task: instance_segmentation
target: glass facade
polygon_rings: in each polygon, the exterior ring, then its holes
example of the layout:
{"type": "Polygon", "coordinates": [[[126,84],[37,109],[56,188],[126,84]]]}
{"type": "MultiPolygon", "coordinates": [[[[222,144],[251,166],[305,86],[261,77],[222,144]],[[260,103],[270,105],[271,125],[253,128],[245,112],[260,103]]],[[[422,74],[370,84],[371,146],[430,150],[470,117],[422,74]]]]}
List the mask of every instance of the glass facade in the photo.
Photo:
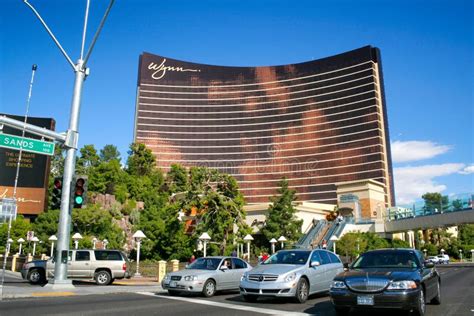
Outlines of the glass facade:
{"type": "Polygon", "coordinates": [[[374,179],[385,184],[387,206],[392,205],[394,200],[387,115],[385,106],[380,54],[377,48],[368,46],[331,57],[298,64],[262,67],[228,67],[191,63],[146,53],[140,56],[134,137],[136,142],[144,143],[156,156],[158,166],[166,172],[174,162],[187,166],[207,166],[235,176],[248,203],[268,202],[269,197],[275,194],[278,181],[284,177],[288,179],[291,188],[296,189],[299,200],[336,204],[336,183],[357,180],[374,179]]]}

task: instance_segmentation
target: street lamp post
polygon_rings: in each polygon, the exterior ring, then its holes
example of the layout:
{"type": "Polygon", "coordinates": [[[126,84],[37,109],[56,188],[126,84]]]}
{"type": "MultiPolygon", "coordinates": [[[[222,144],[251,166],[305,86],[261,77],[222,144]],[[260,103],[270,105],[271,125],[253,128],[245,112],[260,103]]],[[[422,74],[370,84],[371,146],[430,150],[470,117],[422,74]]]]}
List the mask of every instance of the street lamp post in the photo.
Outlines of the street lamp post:
{"type": "Polygon", "coordinates": [[[211,238],[208,234],[209,233],[205,232],[199,237],[199,240],[203,241],[204,245],[204,257],[206,257],[207,253],[207,242],[212,239],[211,238]]]}
{"type": "Polygon", "coordinates": [[[10,237],[7,241],[7,256],[9,255],[10,251],[11,245],[13,242],[13,241],[10,237]]]}
{"type": "Polygon", "coordinates": [[[141,274],[139,273],[139,269],[140,251],[141,239],[146,238],[146,235],[140,230],[139,230],[135,232],[132,237],[135,238],[137,245],[137,260],[135,277],[141,277],[141,274]]]}
{"type": "Polygon", "coordinates": [[[75,233],[72,237],[72,238],[74,241],[76,251],[78,248],[79,239],[80,240],[83,238],[81,234],[79,233],[75,233]]]}
{"type": "Polygon", "coordinates": [[[283,236],[280,236],[278,240],[280,243],[281,241],[281,249],[284,249],[284,242],[288,240],[283,236]]]}
{"type": "Polygon", "coordinates": [[[425,260],[427,257],[427,249],[423,249],[425,260]]]}
{"type": "Polygon", "coordinates": [[[334,242],[333,243],[333,252],[336,253],[336,243],[339,239],[334,235],[330,238],[330,241],[334,242]]]}
{"type": "Polygon", "coordinates": [[[98,240],[96,237],[94,237],[92,238],[93,246],[94,251],[96,248],[96,244],[98,240]]]}
{"type": "Polygon", "coordinates": [[[244,237],[244,241],[248,242],[247,243],[247,261],[250,262],[250,244],[252,240],[253,242],[254,238],[249,234],[248,234],[244,237]]]}
{"type": "Polygon", "coordinates": [[[273,237],[270,241],[271,245],[272,254],[275,253],[275,245],[277,242],[278,241],[274,238],[273,237]]]}
{"type": "Polygon", "coordinates": [[[20,238],[16,241],[19,243],[19,255],[23,254],[22,253],[22,244],[26,241],[22,238],[20,238]]]}
{"type": "Polygon", "coordinates": [[[445,251],[446,250],[442,249],[440,250],[441,254],[443,254],[444,256],[445,251]]]}
{"type": "Polygon", "coordinates": [[[106,249],[107,249],[107,247],[108,243],[109,243],[107,239],[105,239],[101,242],[103,243],[103,248],[106,249]]]}
{"type": "Polygon", "coordinates": [[[35,235],[32,239],[31,237],[31,241],[33,242],[33,250],[32,254],[34,258],[35,255],[36,247],[37,242],[39,242],[39,240],[35,235]]]}
{"type": "Polygon", "coordinates": [[[54,251],[54,247],[55,241],[57,241],[58,240],[56,236],[55,235],[51,235],[53,236],[50,236],[48,240],[51,241],[51,248],[50,257],[53,257],[54,251]]]}
{"type": "Polygon", "coordinates": [[[463,260],[462,256],[463,250],[461,249],[459,249],[460,258],[460,262],[464,261],[463,260]]]}

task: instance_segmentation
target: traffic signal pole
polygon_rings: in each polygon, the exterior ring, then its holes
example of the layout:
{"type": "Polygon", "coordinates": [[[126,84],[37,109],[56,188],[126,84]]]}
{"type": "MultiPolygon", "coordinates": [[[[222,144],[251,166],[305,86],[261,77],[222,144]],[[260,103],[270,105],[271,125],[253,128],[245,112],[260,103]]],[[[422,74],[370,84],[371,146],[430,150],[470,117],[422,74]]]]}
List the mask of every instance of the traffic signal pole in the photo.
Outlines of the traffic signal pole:
{"type": "Polygon", "coordinates": [[[84,59],[83,57],[88,15],[90,0],[87,0],[87,4],[84,23],[83,34],[80,57],[75,65],[74,64],[39,14],[31,4],[24,0],[24,2],[34,13],[40,21],[52,39],[73,68],[75,73],[75,77],[71,108],[69,125],[64,142],[67,149],[66,154],[62,187],[62,193],[58,232],[58,241],[56,251],[56,256],[54,274],[53,288],[73,287],[72,282],[67,277],[67,270],[71,223],[71,215],[72,205],[70,200],[71,196],[71,189],[73,176],[75,172],[75,167],[76,153],[78,145],[78,130],[80,109],[82,94],[83,84],[89,71],[86,65],[97,39],[113,4],[115,0],[110,0],[109,4],[84,59]]]}
{"type": "Polygon", "coordinates": [[[67,277],[67,263],[69,247],[71,223],[71,215],[72,205],[70,200],[71,194],[72,179],[75,172],[75,164],[77,147],[79,118],[83,84],[86,77],[86,71],[84,68],[83,60],[80,58],[75,66],[75,78],[69,126],[67,134],[75,145],[67,149],[64,167],[60,213],[58,232],[58,239],[56,251],[55,270],[55,274],[53,284],[53,288],[56,285],[73,284],[67,277]]]}

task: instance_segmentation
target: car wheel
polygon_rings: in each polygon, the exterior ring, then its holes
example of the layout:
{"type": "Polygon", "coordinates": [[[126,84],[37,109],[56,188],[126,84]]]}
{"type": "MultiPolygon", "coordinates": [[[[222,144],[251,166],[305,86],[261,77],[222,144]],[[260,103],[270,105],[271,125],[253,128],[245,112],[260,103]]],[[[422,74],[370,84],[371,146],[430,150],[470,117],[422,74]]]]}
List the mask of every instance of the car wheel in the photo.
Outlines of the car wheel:
{"type": "Polygon", "coordinates": [[[350,308],[346,307],[335,307],[336,315],[340,316],[344,316],[349,314],[350,308]]]}
{"type": "Polygon", "coordinates": [[[247,302],[256,302],[258,300],[258,296],[250,295],[242,295],[243,300],[247,302]]]}
{"type": "Polygon", "coordinates": [[[168,290],[169,297],[170,296],[177,296],[179,293],[179,291],[172,290],[168,290]]]}
{"type": "Polygon", "coordinates": [[[431,300],[431,303],[437,305],[441,304],[441,297],[440,284],[439,279],[436,286],[437,288],[436,296],[431,300]]]}
{"type": "Polygon", "coordinates": [[[419,294],[418,299],[416,311],[419,316],[423,316],[425,315],[426,307],[425,295],[423,290],[421,290],[419,294]]]}
{"type": "Polygon", "coordinates": [[[44,272],[42,270],[34,268],[30,270],[27,277],[28,281],[32,284],[39,284],[44,282],[45,280],[44,272]]]}
{"type": "Polygon", "coordinates": [[[301,303],[305,303],[308,298],[309,290],[309,286],[308,281],[304,278],[300,278],[296,289],[296,293],[295,298],[296,302],[301,303]]]}
{"type": "Polygon", "coordinates": [[[210,279],[206,281],[203,288],[203,292],[202,292],[205,297],[211,297],[215,294],[216,290],[216,285],[214,281],[210,279]]]}
{"type": "Polygon", "coordinates": [[[95,280],[97,285],[101,285],[102,286],[110,284],[112,279],[110,274],[108,271],[102,270],[95,273],[95,280]]]}

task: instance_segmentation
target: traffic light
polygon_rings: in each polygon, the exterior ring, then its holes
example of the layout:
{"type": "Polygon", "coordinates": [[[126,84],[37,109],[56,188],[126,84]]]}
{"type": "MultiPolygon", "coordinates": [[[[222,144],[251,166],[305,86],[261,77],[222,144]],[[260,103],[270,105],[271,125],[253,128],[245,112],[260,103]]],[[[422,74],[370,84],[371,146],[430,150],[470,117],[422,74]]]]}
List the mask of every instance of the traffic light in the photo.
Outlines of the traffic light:
{"type": "Polygon", "coordinates": [[[56,177],[54,180],[52,193],[51,204],[51,209],[53,210],[60,209],[61,204],[62,188],[62,178],[60,177],[56,177]]]}
{"type": "Polygon", "coordinates": [[[81,176],[76,178],[75,183],[73,194],[73,208],[82,208],[86,203],[87,182],[87,177],[83,176],[81,176]]]}

